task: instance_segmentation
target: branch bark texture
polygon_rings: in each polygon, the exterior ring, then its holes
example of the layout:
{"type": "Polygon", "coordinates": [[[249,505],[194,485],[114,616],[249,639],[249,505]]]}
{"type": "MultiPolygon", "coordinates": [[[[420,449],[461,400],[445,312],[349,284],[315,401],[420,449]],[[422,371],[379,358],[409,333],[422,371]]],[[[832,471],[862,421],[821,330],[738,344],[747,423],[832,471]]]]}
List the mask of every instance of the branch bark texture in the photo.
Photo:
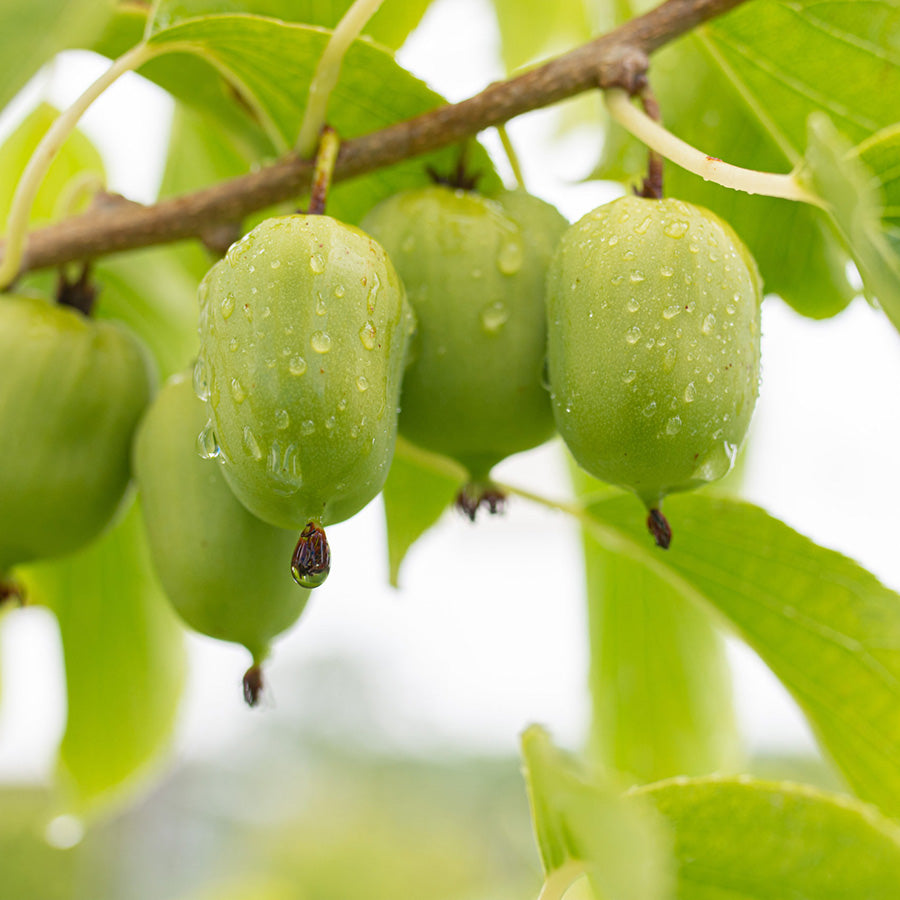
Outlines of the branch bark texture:
{"type": "MultiPolygon", "coordinates": [[[[484,129],[593,88],[622,87],[631,92],[638,87],[646,70],[648,56],[655,50],[697,26],[740,5],[748,0],[667,0],[659,7],[584,45],[510,80],[492,84],[480,93],[461,102],[440,107],[419,116],[342,144],[334,172],[334,181],[342,181],[453,144],[484,129]]],[[[137,248],[201,237],[215,226],[240,221],[250,213],[308,191],[313,173],[313,162],[290,155],[262,169],[195,192],[146,206],[128,203],[108,205],[30,233],[21,273],[137,248]]]]}

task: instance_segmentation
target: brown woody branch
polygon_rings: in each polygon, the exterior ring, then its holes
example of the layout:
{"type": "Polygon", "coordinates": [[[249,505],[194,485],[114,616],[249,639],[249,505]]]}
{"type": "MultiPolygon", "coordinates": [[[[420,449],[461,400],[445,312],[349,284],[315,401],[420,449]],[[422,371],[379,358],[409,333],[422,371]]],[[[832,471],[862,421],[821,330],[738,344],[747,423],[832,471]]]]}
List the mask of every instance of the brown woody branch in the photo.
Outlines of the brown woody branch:
{"type": "MultiPolygon", "coordinates": [[[[667,0],[662,5],[603,36],[508,81],[494,83],[470,99],[431,110],[415,118],[341,144],[333,181],[342,181],[455,143],[488,127],[505,122],[525,112],[547,106],[593,88],[623,87],[634,92],[646,72],[648,54],[697,26],[737,6],[747,0],[667,0]]],[[[111,253],[204,236],[217,226],[241,221],[247,214],[307,192],[313,169],[312,162],[289,155],[265,168],[192,193],[145,206],[129,203],[104,206],[30,233],[21,272],[50,267],[74,260],[86,260],[111,253]]]]}

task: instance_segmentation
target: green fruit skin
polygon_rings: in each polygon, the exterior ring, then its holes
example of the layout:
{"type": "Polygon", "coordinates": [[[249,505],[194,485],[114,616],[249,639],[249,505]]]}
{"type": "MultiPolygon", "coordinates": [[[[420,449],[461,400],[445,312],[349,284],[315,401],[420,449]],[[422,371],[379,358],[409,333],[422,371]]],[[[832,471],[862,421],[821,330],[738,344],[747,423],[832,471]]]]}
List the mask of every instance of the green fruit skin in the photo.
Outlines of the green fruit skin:
{"type": "Polygon", "coordinates": [[[522,192],[508,192],[492,199],[438,185],[396,194],[371,210],[361,225],[384,244],[404,282],[418,323],[411,362],[404,376],[399,432],[418,446],[455,458],[468,468],[474,481],[486,477],[491,467],[506,456],[539,445],[552,435],[554,428],[549,398],[542,382],[546,348],[544,281],[554,245],[568,224],[552,206],[522,192]]]}
{"type": "Polygon", "coordinates": [[[393,456],[402,372],[408,340],[415,324],[400,281],[383,248],[365,233],[326,216],[293,215],[266,220],[231,247],[225,257],[207,273],[200,290],[201,351],[194,383],[207,402],[225,478],[239,500],[255,515],[274,526],[300,529],[312,520],[324,525],[345,520],[365,506],[382,488],[393,456]]]}
{"type": "Polygon", "coordinates": [[[155,380],[149,355],[137,339],[116,323],[91,320],[75,310],[29,297],[3,295],[0,299],[0,357],[3,369],[0,379],[0,545],[0,574],[17,564],[73,552],[96,538],[112,519],[130,482],[130,445],[135,428],[152,395],[155,380]]]}
{"type": "Polygon", "coordinates": [[[134,446],[134,470],[142,500],[142,508],[154,569],[175,610],[190,627],[211,637],[243,644],[260,661],[267,653],[270,640],[296,622],[310,593],[298,589],[291,576],[289,563],[297,534],[265,524],[245,509],[226,483],[220,468],[201,457],[196,438],[208,419],[205,404],[195,396],[190,378],[175,375],[162,389],[139,427],[134,446]]]}
{"type": "Polygon", "coordinates": [[[752,256],[731,228],[710,211],[678,201],[625,197],[594,210],[572,226],[562,238],[548,275],[548,369],[557,427],[579,465],[596,478],[635,491],[651,509],[666,495],[718,479],[728,472],[748,428],[757,397],[759,377],[761,281],[752,256]]]}

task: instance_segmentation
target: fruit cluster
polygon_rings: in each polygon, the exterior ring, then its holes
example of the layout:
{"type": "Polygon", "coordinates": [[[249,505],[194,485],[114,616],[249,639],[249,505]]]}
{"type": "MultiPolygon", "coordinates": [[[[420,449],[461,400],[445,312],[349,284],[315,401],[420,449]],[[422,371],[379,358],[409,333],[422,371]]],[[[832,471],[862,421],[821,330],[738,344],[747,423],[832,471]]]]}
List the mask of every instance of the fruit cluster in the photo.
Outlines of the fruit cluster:
{"type": "Polygon", "coordinates": [[[360,230],[324,215],[294,215],[268,219],[244,236],[212,267],[200,286],[200,353],[193,373],[170,380],[149,408],[153,379],[138,341],[114,324],[95,321],[63,306],[11,295],[0,300],[0,347],[7,374],[0,384],[0,424],[6,436],[0,451],[0,579],[17,564],[70,552],[94,539],[113,517],[128,487],[133,463],[154,564],[165,591],[184,620],[200,632],[246,645],[255,660],[244,681],[247,700],[255,703],[261,684],[259,667],[273,638],[298,619],[308,594],[296,590],[286,569],[306,589],[322,584],[331,563],[324,527],[354,515],[383,488],[399,431],[411,443],[458,460],[471,475],[460,504],[473,518],[479,505],[497,506],[490,470],[506,456],[536,446],[558,431],[580,465],[595,477],[633,491],[645,503],[656,542],[666,547],[672,535],[659,507],[664,496],[719,478],[728,471],[746,431],[758,391],[760,281],[754,261],[733,231],[710,212],[673,200],[622,198],[596,210],[571,227],[554,208],[520,190],[489,197],[436,185],[390,197],[369,212],[360,230]]]}

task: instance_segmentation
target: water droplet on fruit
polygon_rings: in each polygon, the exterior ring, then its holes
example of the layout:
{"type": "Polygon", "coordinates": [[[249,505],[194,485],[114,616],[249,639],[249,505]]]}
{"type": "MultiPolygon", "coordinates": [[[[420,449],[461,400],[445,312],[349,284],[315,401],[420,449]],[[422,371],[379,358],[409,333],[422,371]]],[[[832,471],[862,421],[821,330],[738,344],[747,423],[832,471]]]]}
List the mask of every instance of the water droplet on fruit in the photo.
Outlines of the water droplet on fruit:
{"type": "Polygon", "coordinates": [[[710,335],[715,331],[716,319],[714,314],[710,313],[704,319],[701,330],[704,335],[710,335]]]}
{"type": "Polygon", "coordinates": [[[243,433],[243,443],[247,453],[257,460],[262,459],[263,454],[258,442],[253,432],[249,426],[244,426],[243,433]]]}
{"type": "Polygon", "coordinates": [[[623,384],[630,384],[634,382],[636,378],[637,372],[633,369],[628,369],[624,374],[622,380],[623,384]]]}
{"type": "Polygon", "coordinates": [[[332,416],[328,417],[325,422],[325,426],[326,430],[331,430],[335,427],[336,423],[336,417],[332,415],[332,416]]]}
{"type": "Polygon", "coordinates": [[[307,362],[300,356],[295,356],[290,361],[288,365],[288,371],[295,376],[302,376],[307,370],[307,362]]]}
{"type": "Polygon", "coordinates": [[[633,283],[639,283],[644,281],[645,279],[644,273],[640,270],[633,270],[630,275],[630,281],[633,283]]]}
{"type": "Polygon", "coordinates": [[[231,338],[229,342],[229,350],[232,352],[236,352],[239,347],[239,343],[237,338],[231,338]]]}
{"type": "Polygon", "coordinates": [[[312,272],[317,274],[323,272],[325,268],[325,262],[323,257],[319,254],[311,254],[309,262],[309,266],[312,272]]]}
{"type": "Polygon", "coordinates": [[[345,411],[347,406],[347,399],[343,396],[339,401],[337,407],[337,411],[341,412],[345,411]]]}
{"type": "Polygon", "coordinates": [[[498,333],[508,321],[510,313],[507,307],[499,300],[484,307],[480,314],[482,326],[485,331],[492,334],[498,333]]]}
{"type": "Polygon", "coordinates": [[[343,285],[340,284],[335,287],[334,292],[336,298],[342,298],[345,294],[345,289],[343,285]]]}
{"type": "Polygon", "coordinates": [[[639,235],[642,235],[646,233],[652,223],[652,216],[647,216],[643,221],[634,227],[634,232],[639,235]]]}
{"type": "Polygon", "coordinates": [[[317,292],[316,310],[315,310],[317,315],[321,316],[326,314],[327,308],[324,297],[322,296],[321,292],[317,292]]]}
{"type": "Polygon", "coordinates": [[[320,331],[315,331],[310,338],[310,345],[315,352],[322,354],[328,353],[331,348],[331,337],[326,332],[320,331]]]}
{"type": "Polygon", "coordinates": [[[633,313],[637,312],[640,308],[640,304],[637,299],[632,297],[628,300],[626,304],[626,308],[629,312],[633,313]]]}
{"type": "Polygon", "coordinates": [[[664,225],[664,233],[668,236],[677,239],[683,237],[688,230],[689,226],[688,222],[681,220],[671,220],[664,225]]]}
{"type": "Polygon", "coordinates": [[[292,557],[291,566],[292,575],[297,584],[304,588],[311,589],[319,586],[326,580],[330,571],[330,549],[323,529],[311,521],[304,529],[300,536],[292,557]]]}
{"type": "Polygon", "coordinates": [[[360,392],[364,392],[368,389],[369,385],[367,378],[363,375],[359,375],[356,381],[357,387],[360,392]]]}
{"type": "Polygon", "coordinates": [[[696,396],[696,390],[693,382],[689,382],[684,391],[684,399],[686,403],[690,403],[694,401],[696,396]]]}
{"type": "Polygon", "coordinates": [[[199,434],[197,440],[197,448],[200,456],[205,459],[214,459],[218,457],[220,453],[220,449],[218,445],[217,438],[212,420],[209,420],[199,434]]]}
{"type": "Polygon", "coordinates": [[[253,317],[252,310],[249,303],[244,303],[242,307],[244,315],[248,322],[252,322],[253,317]]]}
{"type": "Polygon", "coordinates": [[[674,366],[677,360],[677,351],[673,348],[669,348],[666,352],[664,359],[664,366],[666,370],[671,370],[674,366]]]}
{"type": "Polygon", "coordinates": [[[524,258],[524,249],[521,242],[509,240],[505,242],[501,247],[497,259],[497,265],[502,274],[509,275],[513,275],[521,269],[524,258]]]}
{"type": "Polygon", "coordinates": [[[302,422],[300,426],[300,431],[302,435],[307,436],[312,435],[316,429],[315,423],[312,419],[307,419],[302,422]]]}
{"type": "Polygon", "coordinates": [[[635,258],[635,254],[633,250],[626,250],[623,254],[622,260],[629,261],[635,258]]]}
{"type": "Polygon", "coordinates": [[[240,404],[244,401],[246,395],[243,386],[237,377],[231,379],[231,393],[235,403],[240,404]]]}
{"type": "Polygon", "coordinates": [[[222,300],[220,306],[223,318],[227,320],[233,313],[235,306],[235,299],[233,294],[229,292],[222,300]]]}
{"type": "Polygon", "coordinates": [[[618,285],[623,281],[624,277],[622,274],[617,274],[610,279],[611,285],[618,285]]]}
{"type": "Polygon", "coordinates": [[[707,383],[711,384],[714,382],[715,378],[715,374],[711,371],[707,374],[706,379],[707,383]]]}
{"type": "Polygon", "coordinates": [[[676,304],[665,308],[662,313],[662,315],[665,320],[670,320],[680,314],[681,310],[681,306],[676,304]]]}
{"type": "Polygon", "coordinates": [[[617,235],[613,235],[608,238],[607,244],[611,247],[614,246],[618,243],[619,239],[617,235]]]}
{"type": "Polygon", "coordinates": [[[682,420],[677,416],[673,416],[667,421],[666,432],[669,435],[675,435],[680,432],[682,425],[682,420]]]}
{"type": "Polygon", "coordinates": [[[660,270],[660,274],[664,277],[672,277],[674,274],[674,269],[670,266],[662,266],[660,270]]]}
{"type": "Polygon", "coordinates": [[[208,369],[205,361],[203,357],[198,357],[193,368],[192,379],[193,388],[194,392],[199,399],[205,401],[209,400],[210,395],[208,379],[208,369]]]}
{"type": "Polygon", "coordinates": [[[276,427],[280,430],[286,430],[290,424],[290,417],[288,411],[285,409],[278,409],[275,414],[275,421],[276,427]]]}
{"type": "Polygon", "coordinates": [[[657,408],[657,404],[656,401],[651,401],[642,411],[643,415],[648,418],[654,416],[657,408]]]}
{"type": "Polygon", "coordinates": [[[368,350],[374,349],[376,341],[376,329],[374,325],[371,321],[366,321],[359,331],[359,337],[364,347],[368,350]]]}
{"type": "Polygon", "coordinates": [[[635,344],[641,338],[641,329],[637,326],[633,326],[625,333],[625,339],[628,344],[635,344]]]}
{"type": "Polygon", "coordinates": [[[281,260],[275,259],[270,264],[270,265],[272,269],[276,269],[280,268],[281,264],[281,260]]]}
{"type": "Polygon", "coordinates": [[[380,280],[377,273],[372,272],[372,283],[367,296],[367,309],[370,314],[374,312],[376,307],[377,297],[381,284],[380,280]]]}

